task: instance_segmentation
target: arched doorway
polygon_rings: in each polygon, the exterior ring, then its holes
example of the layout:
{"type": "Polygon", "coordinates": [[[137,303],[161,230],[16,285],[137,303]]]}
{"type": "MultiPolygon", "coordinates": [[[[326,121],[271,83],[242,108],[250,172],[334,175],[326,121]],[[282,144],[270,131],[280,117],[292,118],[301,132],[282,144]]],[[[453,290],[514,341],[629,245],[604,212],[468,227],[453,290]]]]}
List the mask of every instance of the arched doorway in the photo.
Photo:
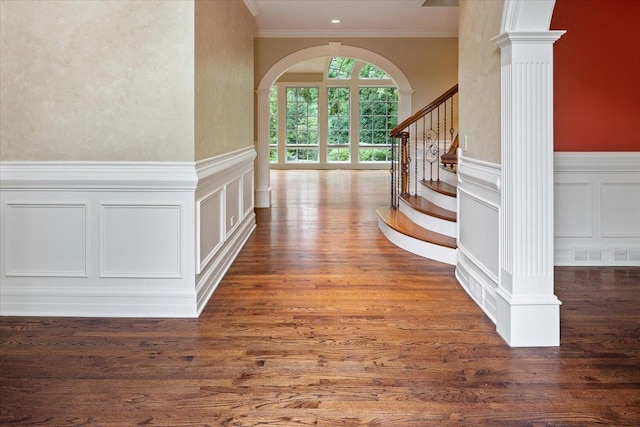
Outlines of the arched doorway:
{"type": "Polygon", "coordinates": [[[271,192],[269,178],[269,97],[270,89],[279,76],[291,67],[303,61],[315,58],[333,56],[348,57],[360,60],[374,65],[385,71],[397,85],[399,96],[399,121],[411,115],[411,97],[413,90],[408,80],[402,71],[394,64],[383,56],[368,50],[352,46],[344,46],[338,42],[331,42],[327,45],[308,48],[291,54],[277,62],[265,74],[257,87],[257,129],[256,190],[255,207],[270,207],[270,196],[271,192]]]}

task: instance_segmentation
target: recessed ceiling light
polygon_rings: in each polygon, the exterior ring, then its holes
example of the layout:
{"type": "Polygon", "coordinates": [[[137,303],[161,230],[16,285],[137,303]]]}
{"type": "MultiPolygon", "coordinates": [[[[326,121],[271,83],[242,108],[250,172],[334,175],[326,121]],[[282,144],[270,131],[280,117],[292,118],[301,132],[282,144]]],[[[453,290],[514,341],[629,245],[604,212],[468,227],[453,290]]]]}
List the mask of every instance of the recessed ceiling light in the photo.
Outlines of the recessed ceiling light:
{"type": "Polygon", "coordinates": [[[333,19],[332,18],[331,23],[336,24],[342,22],[338,19],[333,19]]]}

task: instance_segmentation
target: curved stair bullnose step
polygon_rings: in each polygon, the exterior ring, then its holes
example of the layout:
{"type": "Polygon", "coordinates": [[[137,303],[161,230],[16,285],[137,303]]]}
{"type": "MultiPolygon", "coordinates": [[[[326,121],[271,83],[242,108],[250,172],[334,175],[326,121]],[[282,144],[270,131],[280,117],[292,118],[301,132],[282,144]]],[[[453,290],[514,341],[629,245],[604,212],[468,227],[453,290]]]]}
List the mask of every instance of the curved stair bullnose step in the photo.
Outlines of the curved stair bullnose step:
{"type": "Polygon", "coordinates": [[[451,197],[456,198],[457,196],[457,187],[444,181],[436,181],[422,180],[421,183],[426,187],[438,193],[451,197]]]}
{"type": "Polygon", "coordinates": [[[422,180],[420,183],[423,189],[422,194],[428,200],[444,209],[455,212],[457,211],[457,187],[443,181],[436,181],[422,180]]]}
{"type": "Polygon", "coordinates": [[[435,204],[420,196],[404,195],[399,196],[399,210],[418,226],[425,229],[447,236],[453,237],[457,237],[457,217],[456,213],[442,208],[435,204]]]}
{"type": "Polygon", "coordinates": [[[457,246],[455,238],[443,235],[420,227],[414,223],[405,215],[397,209],[385,208],[379,208],[377,211],[379,227],[388,239],[397,246],[405,250],[420,256],[452,265],[456,265],[456,254],[457,246]]]}

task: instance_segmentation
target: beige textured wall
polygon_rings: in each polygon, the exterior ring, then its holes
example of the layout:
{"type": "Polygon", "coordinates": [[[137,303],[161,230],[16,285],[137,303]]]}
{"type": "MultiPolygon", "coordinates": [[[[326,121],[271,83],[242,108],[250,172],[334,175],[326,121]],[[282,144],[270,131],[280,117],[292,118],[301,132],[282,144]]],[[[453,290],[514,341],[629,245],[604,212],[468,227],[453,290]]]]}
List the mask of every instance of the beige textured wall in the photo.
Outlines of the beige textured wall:
{"type": "Polygon", "coordinates": [[[504,0],[459,0],[459,45],[460,57],[459,66],[460,140],[461,146],[466,134],[468,143],[468,150],[464,152],[465,156],[500,164],[500,50],[490,39],[499,34],[504,0]]]}
{"type": "Polygon", "coordinates": [[[93,1],[40,0],[36,1],[0,1],[0,160],[121,160],[186,161],[193,160],[194,118],[194,7],[191,1],[93,1]]]}
{"type": "Polygon", "coordinates": [[[412,111],[416,111],[456,84],[458,77],[458,40],[454,38],[339,38],[335,39],[321,38],[256,38],[255,43],[255,84],[256,88],[267,71],[280,60],[295,52],[306,48],[318,46],[325,46],[331,41],[340,41],[342,45],[358,47],[369,50],[385,57],[401,69],[408,79],[414,91],[412,99],[412,111]]]}
{"type": "Polygon", "coordinates": [[[197,1],[195,7],[195,161],[253,145],[253,107],[254,98],[253,75],[253,18],[242,1],[237,0],[197,1]]]}

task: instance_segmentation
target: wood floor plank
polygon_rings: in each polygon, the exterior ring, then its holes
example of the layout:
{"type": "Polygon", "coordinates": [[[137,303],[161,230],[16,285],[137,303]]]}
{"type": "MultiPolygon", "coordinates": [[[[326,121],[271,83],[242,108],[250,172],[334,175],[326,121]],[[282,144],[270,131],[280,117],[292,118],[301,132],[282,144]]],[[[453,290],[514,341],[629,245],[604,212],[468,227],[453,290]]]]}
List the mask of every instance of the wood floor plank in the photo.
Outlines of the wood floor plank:
{"type": "Polygon", "coordinates": [[[454,279],[454,268],[407,253],[389,243],[377,229],[375,209],[387,203],[388,171],[272,171],[273,209],[257,209],[257,227],[198,319],[0,318],[0,425],[87,426],[433,426],[640,425],[640,268],[556,268],[556,292],[562,304],[560,348],[509,348],[495,331],[495,326],[454,279]]]}

